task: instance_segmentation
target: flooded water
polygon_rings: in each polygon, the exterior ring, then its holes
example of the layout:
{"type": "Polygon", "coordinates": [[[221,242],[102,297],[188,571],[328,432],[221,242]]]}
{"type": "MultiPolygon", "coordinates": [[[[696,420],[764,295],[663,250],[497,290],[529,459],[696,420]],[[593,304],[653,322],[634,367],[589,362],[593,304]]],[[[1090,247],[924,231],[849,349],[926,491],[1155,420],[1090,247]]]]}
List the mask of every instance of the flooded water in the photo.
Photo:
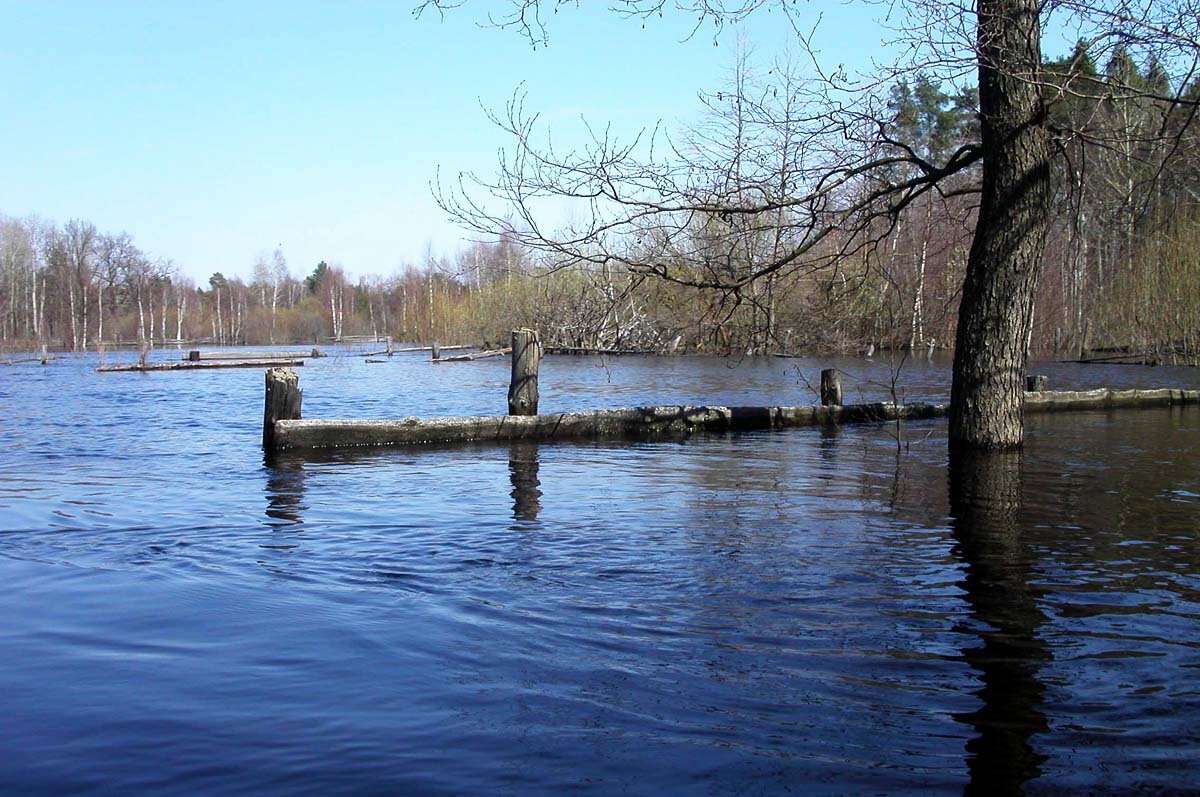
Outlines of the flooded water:
{"type": "MultiPolygon", "coordinates": [[[[947,461],[944,421],[695,437],[682,442],[529,444],[264,458],[261,451],[262,371],[98,375],[95,356],[0,368],[0,730],[0,793],[746,794],[1195,791],[1200,710],[1200,407],[1032,416],[1023,453],[947,461]]],[[[548,358],[541,370],[543,412],[657,403],[809,404],[822,366],[841,366],[848,399],[946,399],[947,364],[881,361],[548,358]]],[[[376,365],[345,353],[300,368],[306,418],[503,413],[507,361],[433,365],[410,353],[376,365]]],[[[1134,385],[1200,388],[1199,369],[1059,366],[1037,365],[1058,389],[1134,385]]]]}

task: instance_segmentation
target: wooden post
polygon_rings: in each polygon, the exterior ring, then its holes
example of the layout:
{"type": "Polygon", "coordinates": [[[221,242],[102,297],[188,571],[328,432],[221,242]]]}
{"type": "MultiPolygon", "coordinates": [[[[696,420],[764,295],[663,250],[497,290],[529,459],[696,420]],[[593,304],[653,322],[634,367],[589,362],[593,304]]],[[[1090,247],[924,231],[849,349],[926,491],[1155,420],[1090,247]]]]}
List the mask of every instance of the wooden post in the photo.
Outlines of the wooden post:
{"type": "Polygon", "coordinates": [[[842,391],[839,374],[837,369],[822,369],[821,376],[820,396],[822,405],[828,406],[833,405],[838,406],[842,405],[842,391]]]}
{"type": "Polygon", "coordinates": [[[200,361],[201,357],[201,352],[198,350],[190,350],[188,356],[188,361],[192,362],[196,362],[200,361]]]}
{"type": "Polygon", "coordinates": [[[538,332],[530,329],[519,329],[512,332],[512,365],[510,386],[508,394],[509,415],[520,416],[534,416],[538,414],[538,370],[541,357],[541,344],[538,332]]]}
{"type": "Polygon", "coordinates": [[[1048,377],[1044,375],[1028,375],[1026,378],[1026,392],[1045,392],[1048,388],[1048,377]]]}
{"type": "Polygon", "coordinates": [[[301,418],[302,393],[298,385],[298,375],[290,368],[272,368],[266,371],[263,434],[263,447],[269,451],[274,449],[276,420],[295,420],[301,418]]]}
{"type": "Polygon", "coordinates": [[[47,346],[44,342],[41,346],[40,364],[44,366],[48,363],[48,355],[47,346]]]}
{"type": "Polygon", "coordinates": [[[440,360],[440,346],[438,342],[434,341],[431,347],[433,360],[440,360]]]}
{"type": "Polygon", "coordinates": [[[386,339],[386,354],[389,358],[393,356],[393,337],[389,335],[386,339]]]}

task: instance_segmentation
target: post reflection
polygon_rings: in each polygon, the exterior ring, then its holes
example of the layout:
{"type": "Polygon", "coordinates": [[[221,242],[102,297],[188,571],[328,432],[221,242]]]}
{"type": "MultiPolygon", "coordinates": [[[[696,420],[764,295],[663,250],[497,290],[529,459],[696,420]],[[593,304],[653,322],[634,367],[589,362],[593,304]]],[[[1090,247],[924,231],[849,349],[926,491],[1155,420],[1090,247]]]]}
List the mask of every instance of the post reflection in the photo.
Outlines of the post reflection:
{"type": "Polygon", "coordinates": [[[541,508],[540,500],[542,495],[540,488],[538,444],[531,442],[513,442],[509,449],[509,474],[512,487],[511,494],[513,501],[513,518],[522,521],[537,521],[541,508]]]}
{"type": "Polygon", "coordinates": [[[1022,502],[1020,452],[953,452],[950,461],[950,506],[957,553],[966,564],[965,591],[973,616],[980,626],[979,643],[962,649],[964,660],[979,673],[982,686],[977,693],[983,704],[977,711],[956,718],[971,725],[977,735],[967,744],[969,777],[966,794],[1015,794],[1038,775],[1046,757],[1037,753],[1031,742],[1035,735],[1049,728],[1042,708],[1044,687],[1037,678],[1041,663],[1049,659],[1045,644],[1037,638],[1037,627],[1045,620],[1030,584],[1031,549],[1023,540],[1019,518],[1022,502]]]}
{"type": "Polygon", "coordinates": [[[308,508],[304,500],[305,484],[304,459],[298,456],[289,456],[281,454],[274,454],[267,457],[265,461],[267,477],[265,488],[267,502],[266,515],[273,520],[291,524],[303,523],[303,511],[308,508]]]}

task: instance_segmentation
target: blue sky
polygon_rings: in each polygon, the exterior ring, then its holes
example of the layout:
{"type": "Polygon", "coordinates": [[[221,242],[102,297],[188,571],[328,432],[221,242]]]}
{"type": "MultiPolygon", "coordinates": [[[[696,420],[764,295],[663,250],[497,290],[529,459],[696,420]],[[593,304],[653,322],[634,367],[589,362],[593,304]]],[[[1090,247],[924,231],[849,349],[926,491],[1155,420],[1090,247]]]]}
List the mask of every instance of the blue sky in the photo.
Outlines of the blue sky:
{"type": "MultiPolygon", "coordinates": [[[[726,30],[716,46],[707,31],[686,41],[690,20],[672,15],[645,23],[622,19],[590,0],[553,17],[550,46],[534,48],[514,33],[481,28],[474,23],[495,3],[483,0],[445,16],[412,17],[415,0],[323,4],[296,2],[0,2],[4,33],[0,56],[0,91],[5,115],[0,131],[0,213],[12,216],[35,214],[60,223],[72,218],[89,219],[104,231],[127,231],[152,255],[172,258],[184,274],[202,283],[215,271],[249,278],[255,257],[281,246],[295,275],[307,274],[320,259],[341,263],[352,276],[389,273],[406,263],[419,263],[430,244],[437,253],[452,253],[465,235],[447,223],[427,188],[438,170],[492,172],[502,140],[480,107],[501,108],[523,81],[532,107],[567,135],[581,116],[631,132],[660,120],[674,126],[698,115],[697,91],[719,88],[732,63],[738,31],[726,30]]],[[[870,12],[829,3],[821,33],[834,60],[865,65],[883,35],[866,24],[870,12]]],[[[742,34],[767,61],[791,38],[778,14],[760,14],[742,34]]]]}

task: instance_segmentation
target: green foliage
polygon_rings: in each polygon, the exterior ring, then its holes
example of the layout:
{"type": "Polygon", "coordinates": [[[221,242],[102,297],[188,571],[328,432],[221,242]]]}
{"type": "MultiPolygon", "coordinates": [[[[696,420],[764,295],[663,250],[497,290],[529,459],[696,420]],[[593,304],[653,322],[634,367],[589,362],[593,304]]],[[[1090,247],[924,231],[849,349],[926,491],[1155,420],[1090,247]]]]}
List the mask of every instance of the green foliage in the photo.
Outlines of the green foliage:
{"type": "Polygon", "coordinates": [[[319,292],[329,268],[326,262],[322,260],[317,265],[312,273],[303,280],[308,293],[314,295],[319,292]]]}

